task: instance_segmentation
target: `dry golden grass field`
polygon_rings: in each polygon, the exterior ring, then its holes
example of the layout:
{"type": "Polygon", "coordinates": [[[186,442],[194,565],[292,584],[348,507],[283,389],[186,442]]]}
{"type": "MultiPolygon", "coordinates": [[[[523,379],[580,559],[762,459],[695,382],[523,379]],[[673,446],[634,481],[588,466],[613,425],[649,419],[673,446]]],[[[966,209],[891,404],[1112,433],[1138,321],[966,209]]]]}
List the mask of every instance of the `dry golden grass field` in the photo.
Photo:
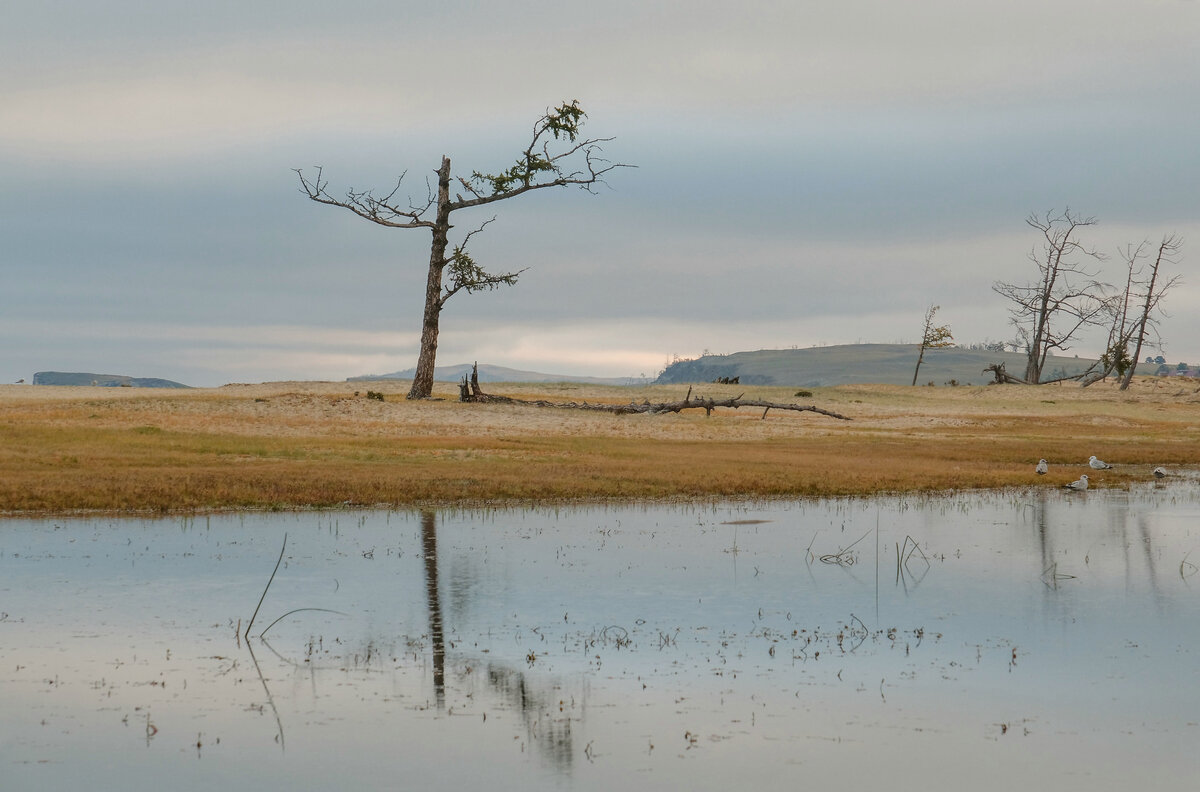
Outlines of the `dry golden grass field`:
{"type": "MultiPolygon", "coordinates": [[[[1084,390],[1075,385],[959,387],[847,386],[813,389],[811,396],[797,396],[794,389],[713,385],[696,386],[696,395],[814,405],[852,418],[846,422],[812,412],[771,411],[764,419],[760,408],[691,410],[678,414],[624,415],[522,405],[459,403],[455,385],[438,384],[433,401],[406,402],[407,382],[341,383],[287,382],[188,390],[0,385],[0,513],[128,512],[357,506],[481,505],[623,499],[831,496],[1062,484],[1090,472],[1093,486],[1111,487],[1148,479],[1153,466],[1193,470],[1200,465],[1200,382],[1143,378],[1123,393],[1105,382],[1084,390]],[[1088,471],[1085,460],[1093,454],[1116,465],[1111,471],[1088,471]],[[1049,475],[1036,477],[1032,468],[1042,456],[1052,464],[1049,475]],[[385,401],[366,398],[368,388],[385,393],[385,401]]],[[[626,388],[570,384],[491,384],[487,391],[520,399],[621,404],[681,400],[685,386],[626,388]]]]}

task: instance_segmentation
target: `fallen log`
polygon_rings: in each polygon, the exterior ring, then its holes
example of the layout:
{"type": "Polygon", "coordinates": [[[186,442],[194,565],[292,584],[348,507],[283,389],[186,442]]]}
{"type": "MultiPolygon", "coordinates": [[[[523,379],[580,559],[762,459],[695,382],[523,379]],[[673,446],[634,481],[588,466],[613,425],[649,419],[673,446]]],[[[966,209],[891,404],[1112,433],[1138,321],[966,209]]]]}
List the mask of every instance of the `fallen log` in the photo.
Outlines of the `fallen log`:
{"type": "Polygon", "coordinates": [[[773,402],[755,399],[744,399],[742,395],[732,398],[720,400],[698,396],[693,399],[691,386],[682,401],[653,403],[647,400],[620,405],[604,404],[593,404],[586,402],[552,402],[544,400],[525,400],[485,393],[479,387],[476,369],[469,380],[465,374],[460,385],[460,402],[516,404],[565,409],[577,409],[611,413],[616,415],[679,413],[687,409],[703,409],[709,417],[715,408],[760,407],[764,409],[761,419],[765,419],[771,409],[801,412],[813,412],[841,420],[853,420],[846,416],[811,405],[773,402]]]}
{"type": "Polygon", "coordinates": [[[1005,363],[999,363],[997,364],[991,364],[983,369],[983,372],[993,372],[995,378],[993,384],[1021,384],[1028,385],[1035,384],[1009,374],[1005,370],[1005,363]]]}
{"type": "Polygon", "coordinates": [[[1042,381],[1034,383],[1014,376],[1007,373],[1003,363],[989,365],[982,371],[986,372],[992,371],[995,377],[993,384],[1009,384],[1038,385],[1053,384],[1065,381],[1081,379],[1086,376],[1090,372],[1084,372],[1080,374],[1070,375],[1042,381]]]}

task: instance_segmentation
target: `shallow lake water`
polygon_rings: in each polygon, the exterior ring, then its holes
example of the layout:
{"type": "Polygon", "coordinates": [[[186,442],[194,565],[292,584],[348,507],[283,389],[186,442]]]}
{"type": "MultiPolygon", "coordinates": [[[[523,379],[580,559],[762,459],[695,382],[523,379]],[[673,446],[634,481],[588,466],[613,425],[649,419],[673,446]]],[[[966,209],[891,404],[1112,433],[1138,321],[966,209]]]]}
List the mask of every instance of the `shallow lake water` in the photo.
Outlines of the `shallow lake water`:
{"type": "Polygon", "coordinates": [[[0,788],[161,790],[478,788],[487,790],[657,788],[846,787],[1080,790],[1190,788],[1200,779],[1200,485],[1190,477],[1164,483],[1075,494],[1054,489],[852,500],[482,511],[277,513],[146,520],[6,520],[0,523],[0,788]]]}

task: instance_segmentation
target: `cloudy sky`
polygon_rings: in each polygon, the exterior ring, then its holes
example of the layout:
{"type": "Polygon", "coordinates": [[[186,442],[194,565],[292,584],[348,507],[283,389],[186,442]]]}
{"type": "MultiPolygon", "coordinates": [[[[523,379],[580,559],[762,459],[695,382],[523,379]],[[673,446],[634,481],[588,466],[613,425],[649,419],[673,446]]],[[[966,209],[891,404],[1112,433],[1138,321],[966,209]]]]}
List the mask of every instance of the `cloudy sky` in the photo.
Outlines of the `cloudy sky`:
{"type": "MultiPolygon", "coordinates": [[[[390,187],[407,171],[401,194],[421,198],[444,153],[459,173],[501,170],[527,145],[533,121],[550,106],[577,98],[610,159],[638,167],[615,172],[598,193],[550,189],[456,216],[460,231],[496,216],[471,247],[476,260],[493,270],[529,269],[513,289],[454,297],[443,314],[439,363],[483,362],[556,373],[619,376],[655,375],[673,356],[840,343],[918,341],[925,307],[934,302],[960,344],[1014,337],[994,281],[1027,282],[1035,274],[1027,256],[1038,241],[1024,218],[1064,207],[1098,219],[1085,240],[1111,256],[1102,274],[1123,281],[1118,248],[1173,232],[1185,238],[1180,285],[1168,296],[1161,328],[1168,359],[1200,361],[1200,34],[1200,1],[1174,0],[663,2],[320,0],[105,0],[39,0],[0,11],[0,382],[55,370],[163,377],[201,386],[286,379],[337,379],[409,368],[416,363],[429,233],[381,228],[303,197],[293,169],[323,166],[332,191],[390,187]]],[[[1073,352],[1096,353],[1098,340],[1083,339],[1073,352]]]]}

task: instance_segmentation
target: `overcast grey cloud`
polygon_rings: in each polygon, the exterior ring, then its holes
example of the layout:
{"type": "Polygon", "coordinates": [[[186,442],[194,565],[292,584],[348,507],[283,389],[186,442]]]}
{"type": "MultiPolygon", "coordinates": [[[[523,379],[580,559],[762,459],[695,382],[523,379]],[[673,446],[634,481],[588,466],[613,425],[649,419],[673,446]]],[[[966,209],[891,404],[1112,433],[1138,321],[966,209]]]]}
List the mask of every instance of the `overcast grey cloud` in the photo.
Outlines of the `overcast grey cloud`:
{"type": "MultiPolygon", "coordinates": [[[[1192,275],[1200,241],[1200,3],[1184,0],[1025,2],[533,2],[158,2],[54,0],[5,10],[0,37],[0,261],[5,287],[0,294],[0,381],[51,369],[166,377],[197,385],[293,378],[335,379],[407,368],[415,364],[428,234],[380,228],[302,197],[292,168],[322,165],[334,190],[389,187],[407,170],[403,190],[419,197],[444,153],[461,173],[504,168],[525,143],[533,121],[547,106],[578,98],[611,159],[639,166],[614,173],[598,194],[544,191],[491,207],[498,219],[472,245],[476,259],[497,270],[529,268],[515,288],[452,299],[442,319],[441,363],[479,361],[557,372],[616,376],[652,374],[674,355],[864,341],[915,341],[926,306],[937,302],[960,343],[1012,337],[1004,305],[991,283],[1028,280],[1035,237],[1022,221],[1030,213],[1069,206],[1100,221],[1088,239],[1102,251],[1172,232],[1184,236],[1183,284],[1168,296],[1162,330],[1170,359],[1200,360],[1200,282],[1192,275]]],[[[1100,339],[1084,338],[1074,352],[1095,353],[1100,339]]]]}

